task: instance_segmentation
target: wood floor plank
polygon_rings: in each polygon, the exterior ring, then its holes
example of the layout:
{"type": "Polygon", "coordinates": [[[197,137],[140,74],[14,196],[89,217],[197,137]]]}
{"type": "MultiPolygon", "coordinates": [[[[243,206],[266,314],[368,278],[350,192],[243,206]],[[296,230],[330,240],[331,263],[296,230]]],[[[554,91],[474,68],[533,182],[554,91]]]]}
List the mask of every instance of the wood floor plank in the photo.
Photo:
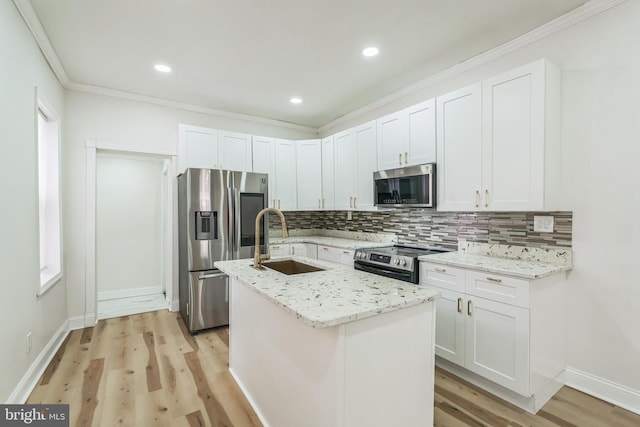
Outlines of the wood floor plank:
{"type": "MultiPolygon", "coordinates": [[[[164,310],[99,321],[95,327],[71,332],[48,367],[29,398],[28,403],[70,403],[70,425],[116,426],[227,427],[262,427],[259,420],[228,370],[229,328],[218,328],[202,332],[194,337],[188,331],[178,314],[164,310]],[[146,366],[154,366],[148,374],[146,366]]],[[[436,427],[502,426],[526,427],[639,427],[640,416],[624,410],[568,387],[563,387],[537,415],[530,414],[436,367],[435,376],[434,419],[436,427]]]]}
{"type": "Polygon", "coordinates": [[[197,387],[198,391],[198,396],[203,402],[207,412],[208,417],[213,427],[233,426],[225,410],[212,392],[206,379],[205,373],[202,369],[200,361],[196,352],[183,354],[186,360],[197,387]]]}
{"type": "Polygon", "coordinates": [[[82,405],[78,421],[76,425],[81,426],[92,426],[95,411],[99,402],[97,397],[104,366],[104,358],[99,359],[95,359],[90,362],[89,366],[85,371],[82,388],[82,405]]]}
{"type": "Polygon", "coordinates": [[[148,361],[146,367],[147,386],[149,392],[159,390],[163,387],[160,381],[160,375],[159,366],[156,354],[155,345],[154,333],[149,331],[143,334],[148,353],[148,361]]]}
{"type": "Polygon", "coordinates": [[[126,368],[114,370],[107,373],[106,378],[105,393],[108,398],[104,402],[101,419],[99,425],[104,426],[112,425],[121,427],[136,426],[136,410],[135,406],[136,402],[134,390],[135,385],[134,372],[126,368]]]}

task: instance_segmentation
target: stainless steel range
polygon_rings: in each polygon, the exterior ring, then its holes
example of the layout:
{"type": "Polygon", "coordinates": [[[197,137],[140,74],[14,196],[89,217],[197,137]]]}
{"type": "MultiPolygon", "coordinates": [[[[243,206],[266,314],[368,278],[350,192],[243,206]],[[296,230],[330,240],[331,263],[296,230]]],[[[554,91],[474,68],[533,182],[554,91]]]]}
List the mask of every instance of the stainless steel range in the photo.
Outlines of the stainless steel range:
{"type": "Polygon", "coordinates": [[[424,248],[394,245],[381,247],[363,248],[357,249],[354,255],[354,268],[360,270],[400,280],[417,284],[419,280],[419,267],[418,256],[427,255],[450,251],[443,248],[426,247],[424,248]]]}

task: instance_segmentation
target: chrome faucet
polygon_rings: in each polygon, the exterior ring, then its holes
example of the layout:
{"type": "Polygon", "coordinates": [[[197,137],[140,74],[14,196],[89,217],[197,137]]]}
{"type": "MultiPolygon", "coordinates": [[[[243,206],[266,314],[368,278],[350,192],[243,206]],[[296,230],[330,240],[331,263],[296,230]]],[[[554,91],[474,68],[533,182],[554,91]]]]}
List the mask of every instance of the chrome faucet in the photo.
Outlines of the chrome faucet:
{"type": "MultiPolygon", "coordinates": [[[[273,208],[265,208],[258,213],[256,217],[255,232],[255,248],[253,268],[260,269],[264,269],[261,265],[262,261],[270,259],[270,255],[268,245],[267,248],[267,254],[260,254],[260,221],[264,214],[270,212],[276,213],[280,217],[282,228],[282,233],[284,238],[288,238],[288,233],[286,227],[286,223],[285,218],[283,214],[279,209],[273,208]]],[[[268,230],[264,231],[268,233],[268,230]]]]}

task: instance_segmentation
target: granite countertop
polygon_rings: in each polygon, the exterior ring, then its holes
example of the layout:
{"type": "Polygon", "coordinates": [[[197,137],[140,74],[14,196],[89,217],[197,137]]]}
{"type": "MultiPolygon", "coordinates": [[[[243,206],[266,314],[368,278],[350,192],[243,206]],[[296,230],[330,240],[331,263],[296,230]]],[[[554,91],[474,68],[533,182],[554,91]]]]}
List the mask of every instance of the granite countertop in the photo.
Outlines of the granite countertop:
{"type": "Polygon", "coordinates": [[[343,249],[354,249],[366,247],[378,247],[391,245],[391,242],[381,242],[335,237],[311,235],[309,236],[292,236],[287,238],[277,237],[269,237],[269,244],[311,243],[335,247],[343,249]]]}
{"type": "Polygon", "coordinates": [[[248,259],[215,262],[215,267],[232,277],[237,279],[252,290],[262,295],[311,327],[318,328],[331,327],[431,301],[439,297],[439,292],[433,289],[372,274],[359,271],[347,266],[296,256],[288,256],[276,260],[291,259],[324,268],[324,271],[292,275],[286,275],[270,269],[258,270],[251,267],[252,260],[248,259]]]}
{"type": "Polygon", "coordinates": [[[572,270],[572,250],[567,248],[554,249],[534,248],[505,245],[495,245],[460,242],[458,251],[418,257],[420,261],[471,269],[532,280],[538,279],[562,272],[572,270]]]}

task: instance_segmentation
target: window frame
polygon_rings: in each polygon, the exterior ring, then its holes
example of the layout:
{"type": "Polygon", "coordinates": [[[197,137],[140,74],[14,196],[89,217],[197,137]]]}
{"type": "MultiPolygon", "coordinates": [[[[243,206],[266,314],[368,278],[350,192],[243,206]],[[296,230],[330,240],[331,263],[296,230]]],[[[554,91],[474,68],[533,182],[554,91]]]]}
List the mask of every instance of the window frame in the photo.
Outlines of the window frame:
{"type": "Polygon", "coordinates": [[[35,113],[36,171],[37,195],[38,265],[39,275],[37,297],[41,296],[62,280],[64,264],[63,259],[63,245],[61,181],[61,122],[60,117],[41,96],[37,94],[35,113]],[[54,201],[47,203],[42,201],[42,194],[48,190],[52,192],[49,180],[44,186],[41,180],[43,173],[48,177],[55,176],[55,182],[53,186],[54,195],[46,198],[54,201]],[[55,146],[54,150],[44,154],[47,160],[45,166],[42,165],[43,156],[42,143],[51,144],[53,139],[55,146]],[[43,143],[42,139],[48,135],[49,140],[43,143]],[[55,159],[50,159],[51,153],[55,153],[55,159]],[[51,211],[55,212],[54,217],[51,217],[51,211]],[[54,171],[47,170],[55,167],[54,171]],[[41,124],[47,123],[46,127],[41,124]]]}

